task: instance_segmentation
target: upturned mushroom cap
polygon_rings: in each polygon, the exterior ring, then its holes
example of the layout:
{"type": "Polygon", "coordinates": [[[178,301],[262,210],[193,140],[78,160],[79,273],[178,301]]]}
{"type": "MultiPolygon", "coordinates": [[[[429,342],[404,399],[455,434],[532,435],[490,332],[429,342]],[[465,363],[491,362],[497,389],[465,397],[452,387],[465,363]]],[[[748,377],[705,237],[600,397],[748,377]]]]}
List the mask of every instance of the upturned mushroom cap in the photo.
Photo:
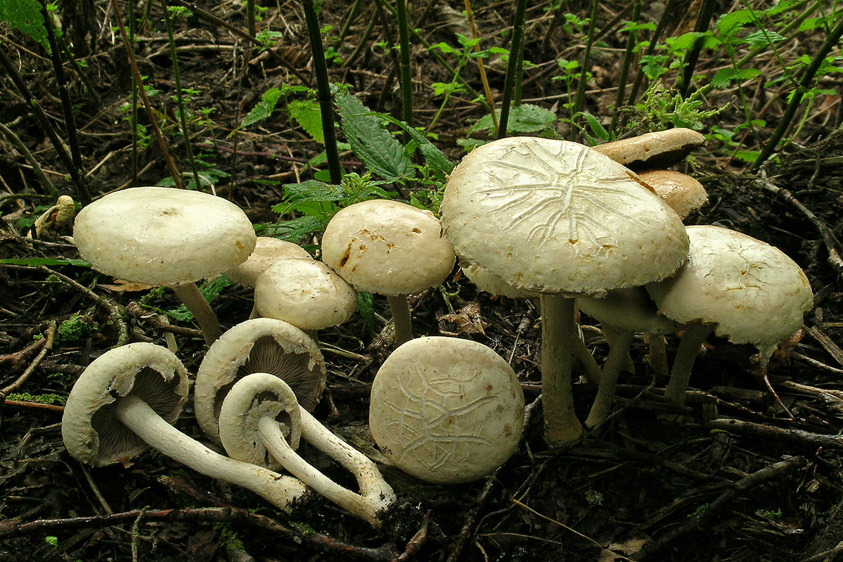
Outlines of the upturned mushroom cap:
{"type": "Polygon", "coordinates": [[[357,296],[355,291],[344,279],[323,263],[312,259],[281,259],[272,264],[255,282],[255,307],[261,316],[283,320],[303,330],[320,330],[341,324],[349,318],[357,308],[357,296]]]}
{"type": "Polygon", "coordinates": [[[522,430],[524,398],[516,376],[506,361],[486,346],[469,340],[441,337],[421,337],[401,345],[387,359],[378,371],[372,386],[369,422],[374,439],[387,457],[400,469],[427,482],[454,484],[478,479],[490,473],[505,462],[517,449],[522,430]]]}
{"type": "Polygon", "coordinates": [[[453,267],[455,257],[452,245],[443,235],[440,223],[430,211],[422,210],[407,204],[388,200],[371,200],[354,204],[339,211],[327,225],[322,240],[323,261],[358,290],[389,296],[407,295],[441,284],[453,267]]]}
{"type": "Polygon", "coordinates": [[[256,372],[269,373],[281,378],[293,389],[302,408],[312,410],[318,401],[325,386],[326,373],[323,357],[316,344],[300,329],[286,322],[270,318],[256,318],[240,323],[224,333],[209,349],[198,369],[194,392],[194,408],[197,421],[207,437],[217,444],[221,444],[219,437],[219,413],[222,403],[232,385],[245,375],[256,372]]]}
{"type": "Polygon", "coordinates": [[[688,128],[676,128],[667,130],[649,133],[592,147],[617,162],[633,169],[660,168],[668,167],[682,160],[695,148],[701,146],[705,141],[705,137],[701,134],[688,128]]]}
{"type": "Polygon", "coordinates": [[[763,351],[770,350],[781,340],[797,331],[803,325],[803,314],[811,309],[813,302],[811,287],[805,274],[795,262],[780,250],[766,243],[741,233],[717,226],[702,225],[687,227],[690,240],[689,259],[672,277],[657,283],[648,284],[646,288],[662,314],[680,323],[715,324],[715,335],[727,338],[733,343],[754,345],[763,351]]]}
{"type": "Polygon", "coordinates": [[[166,421],[172,424],[178,417],[188,396],[188,379],[186,370],[177,357],[166,349],[150,343],[139,342],[112,349],[95,360],[88,366],[69,394],[62,419],[62,436],[68,452],[79,461],[95,466],[108,465],[134,456],[149,448],[145,442],[116,419],[114,412],[114,402],[130,394],[138,396],[166,421]]]}
{"type": "Polygon", "coordinates": [[[81,256],[100,272],[134,282],[158,285],[176,286],[218,274],[246,260],[254,248],[256,236],[249,220],[240,208],[224,199],[200,192],[172,188],[138,187],[109,194],[82,209],[74,223],[74,240],[81,256]]]}
{"type": "Polygon", "coordinates": [[[577,299],[577,305],[581,311],[605,325],[612,326],[628,332],[648,332],[652,334],[669,334],[675,332],[678,327],[676,323],[660,314],[643,286],[609,291],[604,298],[592,298],[586,297],[577,299]]]}
{"type": "Polygon", "coordinates": [[[706,190],[700,182],[691,176],[672,170],[649,170],[638,174],[641,180],[653,188],[656,194],[664,200],[683,220],[701,208],[708,200],[706,190]]]}
{"type": "Polygon", "coordinates": [[[246,261],[226,271],[225,274],[232,282],[249,287],[254,287],[257,279],[269,266],[279,259],[293,258],[312,259],[308,251],[296,244],[271,237],[257,237],[255,248],[246,261]]]}
{"type": "Polygon", "coordinates": [[[600,153],[576,143],[531,137],[515,137],[498,140],[476,148],[463,159],[450,176],[441,207],[444,229],[459,255],[497,275],[514,287],[542,293],[595,295],[611,289],[636,286],[668,276],[684,261],[689,243],[682,222],[670,207],[640,183],[634,173],[600,153]]]}

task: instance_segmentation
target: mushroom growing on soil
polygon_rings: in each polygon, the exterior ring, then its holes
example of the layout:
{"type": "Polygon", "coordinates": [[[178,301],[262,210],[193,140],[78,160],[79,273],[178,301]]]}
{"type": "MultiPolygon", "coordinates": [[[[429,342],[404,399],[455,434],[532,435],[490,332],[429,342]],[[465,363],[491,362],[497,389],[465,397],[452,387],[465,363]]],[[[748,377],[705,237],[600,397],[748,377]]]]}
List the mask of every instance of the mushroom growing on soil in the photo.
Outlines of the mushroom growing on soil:
{"type": "Polygon", "coordinates": [[[708,200],[705,188],[699,181],[692,177],[677,171],[667,170],[650,170],[638,173],[640,178],[649,186],[684,220],[701,208],[708,200]]]}
{"type": "Polygon", "coordinates": [[[546,443],[557,447],[577,441],[584,431],[575,414],[571,386],[571,342],[575,329],[573,295],[602,295],[608,290],[638,286],[667,277],[680,266],[687,256],[688,240],[680,218],[661,199],[644,187],[632,172],[598,152],[572,142],[518,136],[494,141],[472,150],[453,171],[448,182],[441,207],[443,226],[458,255],[490,271],[515,287],[541,293],[542,323],[542,385],[546,443]]]}
{"type": "Polygon", "coordinates": [[[452,244],[443,236],[441,224],[430,211],[422,210],[407,204],[388,200],[370,200],[351,205],[339,211],[327,224],[322,240],[323,261],[359,291],[380,294],[387,297],[393,317],[396,346],[413,338],[411,317],[406,295],[440,285],[452,270],[455,259],[452,244]]]}
{"type": "Polygon", "coordinates": [[[197,320],[207,344],[213,343],[221,332],[217,317],[195,284],[198,280],[218,274],[246,260],[254,248],[256,237],[251,223],[241,209],[224,199],[200,192],[170,188],[150,187],[137,187],[111,193],[83,208],[76,218],[73,233],[80,256],[100,272],[129,281],[171,287],[197,320]]]}
{"type": "Polygon", "coordinates": [[[318,493],[346,510],[376,526],[380,526],[380,516],[395,500],[395,495],[372,461],[340,439],[307,412],[300,409],[291,390],[281,378],[265,373],[253,373],[239,380],[228,393],[223,403],[219,418],[220,439],[227,452],[232,458],[272,468],[283,467],[318,493]],[[296,453],[299,432],[303,439],[339,463],[355,475],[359,487],[359,493],[351,491],[330,479],[296,453]]]}
{"type": "Polygon", "coordinates": [[[237,381],[249,374],[258,372],[271,374],[282,379],[291,387],[303,409],[309,411],[315,407],[324,389],[326,376],[324,360],[315,342],[301,330],[286,322],[270,318],[255,318],[238,324],[227,331],[211,346],[201,363],[197,373],[194,391],[194,408],[197,421],[208,438],[215,443],[221,444],[219,433],[219,413],[226,395],[237,381]]]}
{"type": "Polygon", "coordinates": [[[803,324],[803,315],[813,307],[813,297],[809,282],[803,271],[791,258],[775,247],[744,234],[717,226],[702,225],[687,227],[690,244],[688,261],[670,278],[645,286],[663,316],[685,325],[685,333],[675,357],[665,399],[682,406],[694,362],[702,343],[711,332],[736,344],[750,344],[758,348],[762,375],[766,379],[767,362],[779,342],[797,332],[803,324]]]}
{"type": "Polygon", "coordinates": [[[172,427],[187,399],[188,380],[185,368],[174,354],[165,348],[149,343],[140,342],[114,348],[93,361],[78,379],[68,396],[62,420],[62,437],[68,452],[79,461],[96,467],[125,461],[150,447],[202,474],[244,487],[263,497],[280,509],[289,511],[291,503],[305,494],[306,488],[298,479],[279,475],[267,469],[221,456],[172,427]]]}
{"type": "Polygon", "coordinates": [[[705,137],[701,134],[688,128],[674,128],[666,130],[648,133],[595,146],[594,149],[621,164],[635,170],[640,170],[667,167],[680,161],[695,148],[701,146],[705,141],[705,137]]]}
{"type": "Polygon", "coordinates": [[[401,345],[386,360],[378,371],[372,386],[369,419],[372,435],[382,451],[398,468],[427,482],[453,484],[475,480],[492,472],[506,461],[517,449],[522,432],[524,401],[522,390],[515,374],[506,361],[489,348],[477,342],[451,337],[421,337],[401,345]]]}

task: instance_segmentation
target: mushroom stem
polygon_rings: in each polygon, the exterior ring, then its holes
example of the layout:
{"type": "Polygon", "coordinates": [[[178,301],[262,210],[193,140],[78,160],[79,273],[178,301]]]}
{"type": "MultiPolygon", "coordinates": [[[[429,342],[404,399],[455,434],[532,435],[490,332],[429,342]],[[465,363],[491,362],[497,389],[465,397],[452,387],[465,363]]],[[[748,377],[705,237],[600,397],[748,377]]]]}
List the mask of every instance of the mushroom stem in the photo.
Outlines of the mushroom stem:
{"type": "Polygon", "coordinates": [[[575,299],[557,295],[541,294],[542,331],[542,388],[544,419],[544,437],[547,444],[552,447],[559,447],[571,444],[579,440],[583,434],[583,427],[575,415],[572,391],[572,359],[571,342],[575,335],[575,299]]]}
{"type": "Polygon", "coordinates": [[[392,315],[394,330],[394,345],[397,347],[404,343],[413,339],[411,313],[406,294],[405,295],[389,296],[387,297],[392,315]]]}
{"type": "Polygon", "coordinates": [[[585,426],[590,429],[594,428],[606,419],[611,409],[618,377],[625,364],[628,357],[628,350],[633,338],[633,332],[619,329],[606,325],[603,330],[608,335],[612,332],[610,350],[602,370],[602,376],[595,399],[588,417],[585,422],[585,426]]]}
{"type": "Polygon", "coordinates": [[[195,283],[190,282],[172,287],[174,292],[193,315],[200,327],[207,345],[210,346],[222,333],[218,320],[208,302],[201,293],[195,283]]]}
{"type": "Polygon", "coordinates": [[[684,405],[685,393],[688,386],[692,369],[701,346],[706,337],[714,330],[714,325],[709,325],[697,323],[690,323],[685,326],[685,333],[678,347],[671,372],[669,381],[664,395],[665,399],[672,403],[680,406],[684,405]]]}
{"type": "Polygon", "coordinates": [[[601,371],[594,358],[584,341],[579,336],[575,334],[572,339],[572,352],[574,357],[580,364],[584,370],[586,378],[590,384],[599,384],[602,377],[601,371]]]}
{"type": "Polygon", "coordinates": [[[115,406],[117,419],[149,445],[165,455],[207,476],[232,483],[250,490],[261,496],[280,509],[287,512],[291,511],[291,503],[306,492],[305,484],[294,478],[280,475],[265,468],[226,457],[215,452],[180,432],[157,414],[146,402],[134,395],[129,395],[119,399],[115,406]]]}
{"type": "Polygon", "coordinates": [[[645,332],[644,337],[648,344],[649,350],[647,360],[650,366],[655,373],[660,376],[667,376],[670,370],[668,364],[666,350],[666,340],[664,335],[650,332],[645,332]]]}

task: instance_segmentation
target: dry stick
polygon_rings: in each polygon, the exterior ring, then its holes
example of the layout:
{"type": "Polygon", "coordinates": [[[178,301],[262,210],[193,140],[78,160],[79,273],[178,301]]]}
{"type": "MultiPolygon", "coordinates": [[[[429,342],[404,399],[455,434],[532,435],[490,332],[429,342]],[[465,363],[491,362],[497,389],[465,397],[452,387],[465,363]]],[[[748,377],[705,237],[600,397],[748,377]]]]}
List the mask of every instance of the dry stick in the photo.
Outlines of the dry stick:
{"type": "Polygon", "coordinates": [[[799,457],[794,457],[773,464],[751,474],[734,483],[731,487],[707,505],[705,510],[676,526],[656,540],[645,543],[641,551],[635,556],[635,560],[643,560],[655,554],[679,538],[693,531],[704,530],[713,519],[718,516],[724,507],[742,493],[750,489],[766,482],[783,476],[803,465],[805,461],[799,457]]]}
{"type": "Polygon", "coordinates": [[[704,427],[737,433],[748,436],[777,441],[782,441],[809,448],[825,447],[830,448],[843,448],[843,435],[831,435],[815,433],[799,429],[785,428],[735,419],[715,419],[706,423],[704,427]]]}
{"type": "Polygon", "coordinates": [[[234,507],[213,507],[209,508],[174,509],[139,509],[106,515],[88,516],[60,519],[42,519],[26,523],[15,521],[0,521],[0,540],[34,534],[55,533],[70,529],[89,528],[103,528],[135,522],[141,515],[146,521],[205,521],[246,524],[268,534],[290,538],[292,542],[303,544],[315,550],[347,559],[387,562],[393,560],[393,550],[387,547],[372,548],[357,546],[334,539],[324,534],[312,532],[302,532],[282,525],[269,517],[234,507]]]}
{"type": "Polygon", "coordinates": [[[5,400],[6,395],[13,392],[22,386],[23,384],[35,370],[52,347],[57,327],[55,322],[51,321],[48,326],[45,336],[45,342],[38,354],[24,372],[11,384],[0,390],[0,404],[5,400]]]}
{"type": "Polygon", "coordinates": [[[137,65],[133,49],[133,43],[130,42],[117,5],[117,0],[111,0],[111,4],[119,31],[127,52],[127,57],[136,82],[139,86],[138,91],[148,114],[155,137],[176,186],[179,188],[183,187],[181,180],[180,174],[173,161],[169,153],[168,147],[159,127],[148,97],[143,86],[143,80],[137,65]]]}
{"type": "Polygon", "coordinates": [[[47,192],[54,198],[58,198],[59,191],[44,173],[38,162],[20,138],[9,128],[0,122],[0,132],[6,135],[11,142],[20,150],[26,160],[32,168],[34,174],[38,181],[47,192]]]}
{"type": "Polygon", "coordinates": [[[786,189],[778,187],[764,177],[754,180],[754,184],[782,199],[800,211],[819,232],[828,253],[828,260],[830,264],[837,272],[839,276],[843,277],[843,260],[835,247],[841,244],[836,238],[833,232],[807,208],[786,189]]]}

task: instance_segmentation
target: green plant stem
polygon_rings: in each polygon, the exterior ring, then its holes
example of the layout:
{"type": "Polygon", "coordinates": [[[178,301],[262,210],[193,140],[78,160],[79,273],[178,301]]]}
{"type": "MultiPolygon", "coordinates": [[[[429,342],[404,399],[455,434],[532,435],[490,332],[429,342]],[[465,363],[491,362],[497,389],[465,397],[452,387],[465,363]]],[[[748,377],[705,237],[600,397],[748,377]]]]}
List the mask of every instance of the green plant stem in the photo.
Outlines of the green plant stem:
{"type": "MultiPolygon", "coordinates": [[[[507,134],[508,121],[515,82],[521,79],[517,74],[519,56],[523,49],[524,39],[524,32],[526,8],[526,0],[517,0],[513,26],[512,38],[509,51],[509,57],[502,98],[500,118],[497,134],[497,138],[504,138],[507,134]]],[[[494,106],[491,111],[494,113],[494,106]]]]}
{"type": "MultiPolygon", "coordinates": [[[[494,100],[485,70],[485,66],[482,58],[477,57],[477,62],[478,70],[483,86],[487,104],[491,109],[490,114],[496,135],[499,130],[498,116],[495,110],[495,104],[494,100]]],[[[480,52],[480,47],[470,0],[464,0],[467,18],[472,35],[472,39],[476,40],[475,47],[475,52],[480,52]]],[[[458,73],[453,76],[455,80],[457,77],[458,73]]],[[[456,70],[459,72],[461,67],[456,70]]]]}
{"type": "MultiPolygon", "coordinates": [[[[653,55],[659,41],[667,26],[676,7],[677,0],[667,0],[666,4],[658,22],[657,27],[651,39],[646,52],[647,57],[653,55]]],[[[639,91],[645,77],[643,70],[639,68],[635,81],[628,100],[628,105],[634,105],[637,99],[639,91]]]]}
{"type": "Polygon", "coordinates": [[[791,123],[805,94],[809,89],[824,59],[835,46],[843,35],[843,17],[827,36],[809,64],[804,70],[797,87],[794,91],[775,131],[749,169],[753,171],[758,169],[772,154],[791,123]]]}
{"type": "MultiPolygon", "coordinates": [[[[336,49],[340,47],[342,43],[349,31],[353,23],[356,19],[359,13],[360,0],[355,0],[351,7],[345,20],[344,24],[332,46],[336,49]]],[[[358,42],[358,47],[366,41],[362,40],[358,42]]]]}
{"type": "MultiPolygon", "coordinates": [[[[407,17],[406,0],[396,0],[396,7],[399,35],[400,75],[400,79],[402,99],[402,113],[403,119],[408,126],[413,127],[413,102],[412,89],[409,32],[407,17]]],[[[409,137],[405,132],[404,139],[405,144],[409,141],[409,137]]]]}
{"type": "Polygon", "coordinates": [[[40,184],[53,199],[57,199],[60,194],[58,190],[47,177],[44,173],[38,162],[20,138],[8,127],[0,122],[0,130],[21,152],[26,160],[32,168],[34,174],[40,184]]]}
{"type": "Polygon", "coordinates": [[[313,68],[317,85],[317,98],[320,106],[321,118],[325,147],[331,182],[337,186],[341,183],[342,171],[337,144],[331,91],[318,17],[312,0],[302,0],[302,5],[306,21],[313,62],[313,68]]]}
{"type": "Polygon", "coordinates": [[[345,58],[340,66],[341,69],[350,67],[364,50],[369,48],[368,40],[374,28],[374,27],[377,14],[373,11],[369,20],[366,28],[363,33],[357,41],[357,44],[351,54],[345,58]]]}
{"type": "MultiPolygon", "coordinates": [[[[624,103],[625,90],[629,72],[633,56],[633,51],[636,44],[638,36],[637,31],[633,29],[630,32],[628,38],[620,75],[618,78],[618,89],[616,94],[615,109],[613,112],[610,127],[610,134],[614,137],[616,133],[618,110],[624,103]]],[[[640,17],[641,5],[641,0],[635,0],[633,9],[632,22],[636,25],[640,17]]]]}
{"type": "Polygon", "coordinates": [[[256,37],[257,33],[256,27],[255,8],[255,0],[247,0],[246,4],[247,20],[247,28],[248,32],[252,37],[256,37]]]}
{"type": "Polygon", "coordinates": [[[588,70],[590,66],[590,57],[593,44],[596,26],[596,21],[600,0],[593,0],[585,49],[583,55],[576,97],[572,110],[572,117],[583,110],[584,103],[585,91],[587,80],[588,70]]]}
{"type": "MultiPolygon", "coordinates": [[[[131,106],[130,110],[131,144],[131,183],[136,183],[138,174],[138,89],[143,85],[138,83],[133,72],[131,75],[131,106]]],[[[134,46],[135,40],[135,9],[134,2],[128,2],[128,17],[129,21],[128,32],[129,42],[134,46]]]]}
{"type": "MultiPolygon", "coordinates": [[[[695,68],[698,61],[702,46],[703,40],[700,36],[695,42],[687,54],[683,74],[682,80],[679,84],[679,91],[683,98],[688,96],[695,68]]],[[[694,31],[702,34],[708,30],[717,4],[716,0],[704,0],[695,23],[694,31]]]]}
{"type": "Polygon", "coordinates": [[[201,183],[193,152],[186,120],[185,109],[178,60],[174,38],[172,20],[166,0],[161,0],[161,4],[167,28],[168,40],[170,48],[171,61],[176,89],[176,93],[180,125],[185,143],[185,148],[191,167],[195,183],[195,189],[201,189],[201,183]]]}

